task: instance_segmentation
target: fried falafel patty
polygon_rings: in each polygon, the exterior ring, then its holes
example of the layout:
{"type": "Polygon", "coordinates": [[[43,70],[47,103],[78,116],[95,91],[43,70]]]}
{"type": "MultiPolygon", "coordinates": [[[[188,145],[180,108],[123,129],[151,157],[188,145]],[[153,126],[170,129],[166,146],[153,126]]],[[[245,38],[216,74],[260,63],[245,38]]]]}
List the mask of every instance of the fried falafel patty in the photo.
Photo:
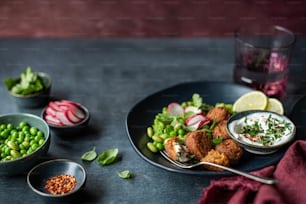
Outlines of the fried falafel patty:
{"type": "MultiPolygon", "coordinates": [[[[228,158],[226,154],[219,152],[213,149],[211,150],[210,150],[206,156],[201,159],[201,161],[209,162],[222,165],[225,166],[229,166],[230,163],[228,158]]],[[[216,171],[224,171],[224,170],[217,167],[211,166],[212,165],[207,165],[203,164],[204,167],[209,170],[216,171]]]]}
{"type": "Polygon", "coordinates": [[[215,119],[218,124],[220,121],[228,119],[228,118],[230,115],[229,111],[226,108],[222,107],[215,107],[213,108],[207,112],[206,117],[207,117],[212,120],[214,120],[215,119]]]}
{"type": "Polygon", "coordinates": [[[195,155],[195,158],[199,160],[200,160],[207,155],[208,152],[212,149],[212,145],[209,138],[204,131],[198,130],[197,131],[193,131],[188,133],[185,140],[185,144],[191,154],[195,155]]]}
{"type": "Polygon", "coordinates": [[[174,137],[167,140],[165,146],[165,150],[168,156],[173,160],[182,162],[186,162],[190,160],[190,156],[191,156],[188,150],[185,145],[184,146],[178,137],[174,137]]]}
{"type": "Polygon", "coordinates": [[[223,141],[220,144],[216,145],[215,149],[220,152],[226,154],[229,160],[231,165],[234,165],[238,163],[241,158],[243,154],[243,149],[232,139],[227,139],[223,141]]]}
{"type": "Polygon", "coordinates": [[[221,138],[225,140],[225,139],[229,139],[230,137],[227,131],[227,120],[223,120],[221,121],[217,124],[213,130],[212,134],[214,139],[219,138],[221,138]]]}

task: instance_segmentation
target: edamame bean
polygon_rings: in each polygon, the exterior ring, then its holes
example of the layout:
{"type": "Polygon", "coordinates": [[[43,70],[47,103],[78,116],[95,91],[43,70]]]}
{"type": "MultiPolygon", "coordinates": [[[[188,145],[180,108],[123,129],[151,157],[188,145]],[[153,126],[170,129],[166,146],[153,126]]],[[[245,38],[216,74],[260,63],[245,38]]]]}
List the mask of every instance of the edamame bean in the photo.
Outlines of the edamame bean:
{"type": "Polygon", "coordinates": [[[152,138],[152,137],[154,133],[154,132],[152,127],[148,127],[147,129],[147,133],[148,137],[152,138]]]}
{"type": "Polygon", "coordinates": [[[161,143],[163,142],[163,139],[157,135],[153,135],[152,138],[154,141],[161,143]]]}
{"type": "Polygon", "coordinates": [[[147,146],[150,151],[155,153],[159,151],[158,150],[152,142],[148,142],[147,145],[147,146]]]}

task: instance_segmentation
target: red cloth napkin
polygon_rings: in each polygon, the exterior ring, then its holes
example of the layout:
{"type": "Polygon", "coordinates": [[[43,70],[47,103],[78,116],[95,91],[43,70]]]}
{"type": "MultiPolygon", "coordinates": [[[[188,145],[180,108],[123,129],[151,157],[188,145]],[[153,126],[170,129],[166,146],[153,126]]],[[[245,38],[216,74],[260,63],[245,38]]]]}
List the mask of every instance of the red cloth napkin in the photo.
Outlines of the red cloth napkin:
{"type": "Polygon", "coordinates": [[[274,177],[280,181],[275,185],[262,184],[258,182],[239,176],[225,177],[211,183],[208,187],[203,190],[202,196],[199,200],[199,204],[225,203],[234,204],[244,203],[267,204],[280,204],[284,203],[297,204],[306,203],[306,141],[302,140],[297,140],[290,146],[283,157],[276,166],[270,166],[254,172],[252,173],[259,175],[269,177],[274,177]]]}

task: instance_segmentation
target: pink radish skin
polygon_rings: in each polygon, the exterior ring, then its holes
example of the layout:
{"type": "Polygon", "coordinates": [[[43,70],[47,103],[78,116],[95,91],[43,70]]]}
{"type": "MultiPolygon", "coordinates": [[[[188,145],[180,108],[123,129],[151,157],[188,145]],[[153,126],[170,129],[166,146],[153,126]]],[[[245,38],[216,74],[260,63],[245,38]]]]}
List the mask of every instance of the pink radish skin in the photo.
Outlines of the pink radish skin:
{"type": "Polygon", "coordinates": [[[170,103],[167,108],[168,114],[171,116],[182,116],[184,114],[184,110],[180,104],[173,102],[174,103],[170,103]]]}

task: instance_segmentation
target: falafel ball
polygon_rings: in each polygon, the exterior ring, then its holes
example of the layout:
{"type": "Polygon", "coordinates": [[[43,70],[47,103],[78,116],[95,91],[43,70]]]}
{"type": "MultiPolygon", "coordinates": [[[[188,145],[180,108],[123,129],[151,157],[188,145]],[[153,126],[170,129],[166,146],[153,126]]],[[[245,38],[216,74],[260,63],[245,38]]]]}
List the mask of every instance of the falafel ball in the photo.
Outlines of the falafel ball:
{"type": "Polygon", "coordinates": [[[223,141],[220,144],[216,145],[215,149],[220,152],[226,154],[229,159],[231,165],[234,165],[238,163],[241,158],[243,154],[243,149],[232,139],[227,139],[223,141]]]}
{"type": "Polygon", "coordinates": [[[212,120],[214,120],[215,119],[218,124],[220,121],[228,119],[230,115],[229,111],[224,107],[215,107],[213,108],[207,112],[206,117],[207,117],[212,120]]]}
{"type": "Polygon", "coordinates": [[[206,156],[208,152],[212,149],[212,145],[209,138],[204,131],[198,130],[197,131],[193,131],[188,133],[185,140],[185,144],[191,154],[195,155],[195,158],[199,160],[206,156]]]}
{"type": "MultiPolygon", "coordinates": [[[[220,152],[213,149],[211,150],[210,150],[206,156],[201,159],[201,161],[209,162],[222,165],[225,166],[229,166],[230,163],[228,158],[226,154],[220,152]]],[[[207,165],[203,164],[204,167],[209,170],[216,171],[224,171],[223,169],[209,165],[207,165]]]]}
{"type": "Polygon", "coordinates": [[[227,120],[223,120],[221,121],[217,124],[213,130],[212,134],[214,139],[217,138],[222,138],[223,140],[227,139],[231,138],[230,137],[227,131],[227,120]]]}
{"type": "Polygon", "coordinates": [[[169,158],[170,157],[172,160],[177,161],[183,162],[187,162],[190,160],[191,156],[191,155],[186,147],[186,146],[183,145],[181,141],[178,137],[174,137],[167,140],[165,146],[165,150],[169,158]]]}

